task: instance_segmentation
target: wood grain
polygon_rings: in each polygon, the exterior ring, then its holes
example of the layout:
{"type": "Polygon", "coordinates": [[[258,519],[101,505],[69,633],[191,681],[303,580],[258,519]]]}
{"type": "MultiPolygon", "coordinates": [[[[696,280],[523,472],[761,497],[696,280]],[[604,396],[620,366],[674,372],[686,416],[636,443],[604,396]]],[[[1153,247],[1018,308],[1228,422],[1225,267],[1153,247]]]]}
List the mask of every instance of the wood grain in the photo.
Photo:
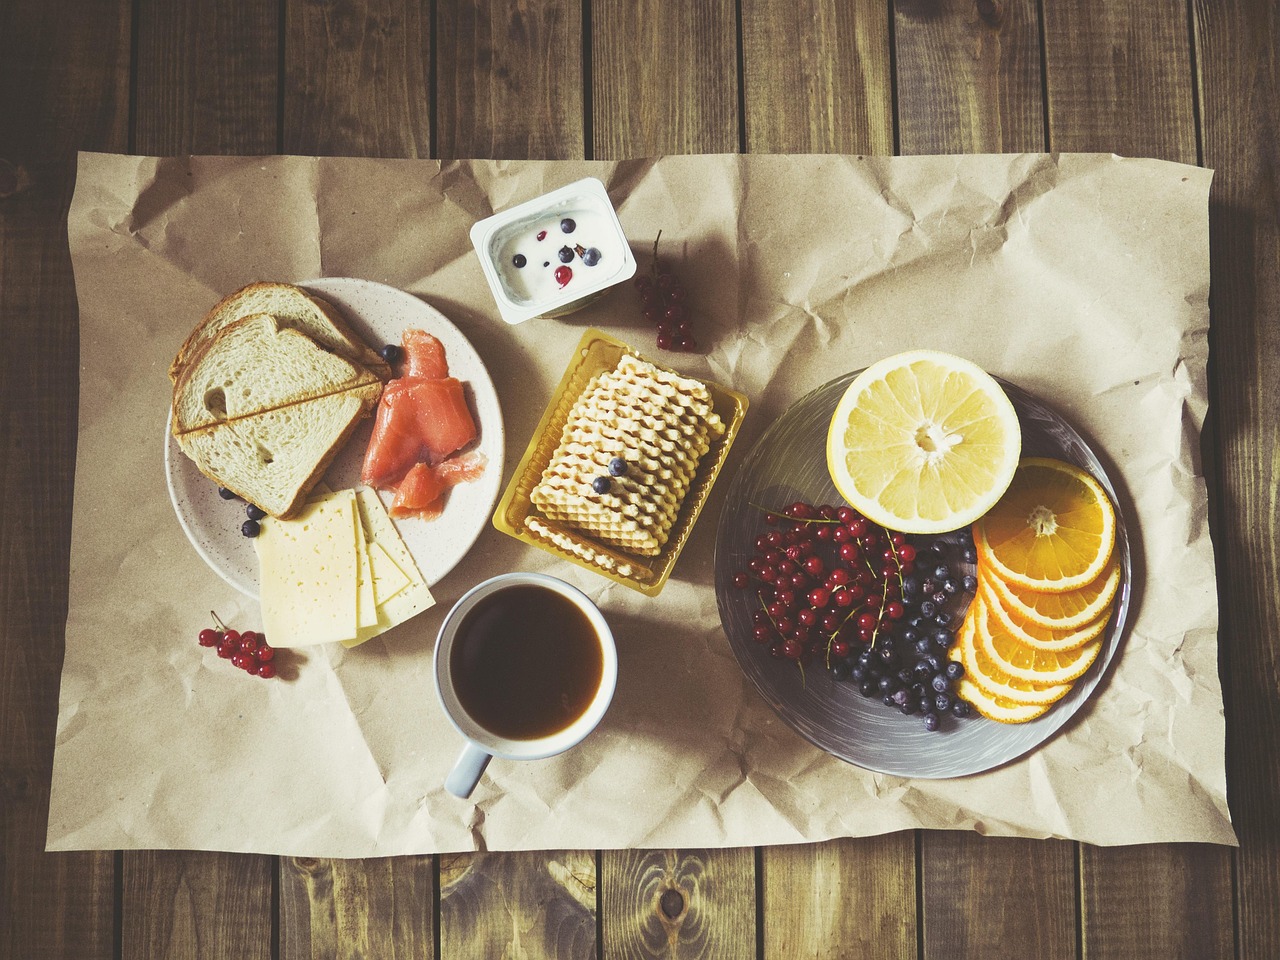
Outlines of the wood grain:
{"type": "Polygon", "coordinates": [[[547,2],[510,4],[493,0],[437,4],[437,134],[436,155],[443,158],[558,159],[583,157],[585,145],[581,0],[551,0],[547,2]]]}
{"type": "Polygon", "coordinates": [[[123,879],[122,960],[146,960],[163,957],[203,960],[231,958],[238,960],[268,960],[272,955],[272,858],[186,851],[147,851],[125,856],[123,879]]]}
{"type": "Polygon", "coordinates": [[[739,126],[736,10],[733,0],[692,0],[676,3],[657,0],[596,0],[591,7],[591,58],[593,137],[593,157],[609,159],[665,154],[735,152],[739,149],[739,126]]]}
{"type": "Polygon", "coordinates": [[[1211,355],[1211,407],[1219,455],[1219,495],[1215,529],[1221,605],[1221,650],[1227,708],[1227,757],[1229,798],[1241,846],[1235,857],[1239,960],[1274,958],[1280,939],[1280,674],[1280,550],[1276,512],[1280,482],[1280,324],[1280,19],[1273,4],[1239,0],[1193,3],[1198,46],[1204,162],[1215,170],[1210,206],[1212,294],[1211,355]]]}
{"type": "Polygon", "coordinates": [[[821,844],[769,847],[762,849],[762,918],[765,958],[803,957],[818,960],[892,960],[916,955],[918,932],[916,905],[916,845],[914,832],[907,831],[879,837],[838,840],[821,844]]]}
{"type": "Polygon", "coordinates": [[[751,849],[606,851],[601,854],[602,954],[612,960],[648,958],[715,960],[735,960],[756,955],[755,864],[751,849]]]}
{"type": "Polygon", "coordinates": [[[280,960],[355,960],[372,956],[384,960],[403,960],[430,957],[434,952],[434,861],[430,856],[355,860],[322,860],[307,858],[283,858],[280,873],[280,960]]]}
{"type": "Polygon", "coordinates": [[[1101,848],[1081,844],[1082,936],[1084,955],[1089,960],[1173,960],[1228,960],[1234,956],[1230,866],[1230,859],[1218,848],[1189,844],[1152,845],[1133,848],[1101,848]]]}
{"type": "Polygon", "coordinates": [[[311,0],[287,0],[285,7],[284,77],[282,132],[283,152],[296,154],[418,158],[430,156],[430,7],[414,0],[334,0],[320,4],[311,0]]]}
{"type": "Polygon", "coordinates": [[[76,150],[124,150],[128,144],[129,3],[105,2],[72,17],[44,0],[13,0],[0,6],[0,309],[6,346],[0,359],[0,554],[5,558],[0,586],[0,956],[36,960],[72,957],[94,960],[113,956],[115,859],[111,853],[44,854],[67,601],[70,528],[77,423],[78,337],[76,302],[66,237],[66,218],[75,176],[76,150]]]}
{"type": "Polygon", "coordinates": [[[1075,845],[1065,841],[983,837],[957,832],[931,832],[924,834],[921,869],[923,941],[923,960],[1058,960],[1073,960],[1077,957],[1075,845]]]}
{"type": "Polygon", "coordinates": [[[137,66],[135,86],[134,151],[145,154],[213,153],[218,154],[265,154],[278,152],[278,0],[190,0],[175,4],[159,0],[137,0],[137,66]]]}
{"type": "Polygon", "coordinates": [[[545,958],[584,958],[596,956],[597,872],[595,858],[589,852],[551,851],[540,853],[490,853],[461,856],[440,855],[440,957],[518,957],[530,960],[545,958]]]}
{"type": "Polygon", "coordinates": [[[882,0],[815,0],[805,5],[786,0],[743,0],[741,7],[745,145],[748,152],[883,154],[893,153],[893,112],[888,11],[882,0]]]}
{"type": "Polygon", "coordinates": [[[901,153],[910,154],[1043,151],[1046,147],[1038,4],[1033,0],[902,0],[894,5],[901,153]]]}
{"type": "Polygon", "coordinates": [[[1150,156],[1196,164],[1197,160],[1188,18],[1185,0],[1146,0],[1142,3],[1100,3],[1084,1],[1043,3],[1050,148],[1056,151],[1099,151],[1131,156],[1150,156]]]}

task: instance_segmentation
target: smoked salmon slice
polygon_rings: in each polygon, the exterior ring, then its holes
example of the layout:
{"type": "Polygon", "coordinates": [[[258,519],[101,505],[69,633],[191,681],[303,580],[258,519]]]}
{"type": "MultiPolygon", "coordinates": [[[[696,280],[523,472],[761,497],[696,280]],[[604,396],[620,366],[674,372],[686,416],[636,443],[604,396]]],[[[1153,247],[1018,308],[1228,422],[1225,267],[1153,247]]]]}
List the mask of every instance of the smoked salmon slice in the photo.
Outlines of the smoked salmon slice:
{"type": "Polygon", "coordinates": [[[393,517],[417,516],[423,519],[432,519],[440,513],[443,507],[442,494],[459,483],[473,481],[482,475],[487,464],[487,457],[478,451],[473,451],[447,459],[436,466],[421,462],[411,468],[399,485],[390,512],[393,517]]]}
{"type": "Polygon", "coordinates": [[[466,400],[463,383],[449,375],[444,347],[436,337],[418,329],[405,330],[402,339],[406,360],[405,374],[387,384],[382,392],[371,437],[360,473],[364,483],[379,489],[398,489],[395,507],[403,507],[398,516],[429,515],[445,490],[457,483],[476,479],[483,471],[486,461],[481,454],[453,457],[476,438],[478,431],[466,400]]]}

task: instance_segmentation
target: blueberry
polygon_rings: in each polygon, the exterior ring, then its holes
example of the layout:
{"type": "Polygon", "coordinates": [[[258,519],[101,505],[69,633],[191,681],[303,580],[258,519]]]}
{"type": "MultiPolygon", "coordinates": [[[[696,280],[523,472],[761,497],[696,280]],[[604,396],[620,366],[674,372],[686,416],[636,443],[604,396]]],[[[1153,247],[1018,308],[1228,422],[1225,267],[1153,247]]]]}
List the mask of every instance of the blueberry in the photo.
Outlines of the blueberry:
{"type": "Polygon", "coordinates": [[[892,695],[887,694],[882,697],[882,701],[885,706],[889,706],[891,707],[896,705],[895,701],[892,695]]]}
{"type": "Polygon", "coordinates": [[[230,490],[224,487],[218,487],[218,493],[221,498],[225,500],[237,499],[237,494],[230,490]]]}
{"type": "Polygon", "coordinates": [[[976,550],[972,547],[966,547],[962,552],[962,557],[965,562],[971,563],[975,563],[977,559],[976,550]]]}
{"type": "Polygon", "coordinates": [[[967,575],[962,578],[962,585],[965,591],[970,592],[974,592],[977,587],[977,579],[972,575],[967,575]]]}
{"type": "Polygon", "coordinates": [[[597,265],[601,259],[602,253],[596,248],[592,247],[586,249],[582,256],[583,264],[589,267],[597,265]]]}
{"type": "Polygon", "coordinates": [[[863,680],[866,675],[865,667],[856,665],[850,670],[849,675],[852,680],[859,682],[863,680]]]}
{"type": "Polygon", "coordinates": [[[847,663],[841,662],[835,662],[829,669],[829,674],[834,681],[842,681],[848,679],[850,675],[850,671],[847,663]]]}
{"type": "Polygon", "coordinates": [[[571,218],[566,217],[560,221],[560,228],[564,234],[572,233],[576,228],[576,222],[571,218]]]}
{"type": "Polygon", "coordinates": [[[627,472],[627,463],[622,457],[615,457],[610,462],[608,466],[609,473],[613,476],[624,476],[627,472]]]}
{"type": "Polygon", "coordinates": [[[604,494],[610,491],[611,485],[611,480],[607,477],[602,476],[595,478],[592,482],[592,488],[596,494],[604,494]]]}
{"type": "Polygon", "coordinates": [[[948,612],[940,612],[935,618],[936,623],[940,626],[945,627],[950,625],[953,620],[953,615],[948,612]]]}
{"type": "Polygon", "coordinates": [[[951,573],[949,566],[945,564],[939,564],[933,572],[934,579],[939,580],[945,580],[950,577],[951,573]]]}
{"type": "Polygon", "coordinates": [[[526,257],[522,254],[517,253],[513,256],[512,261],[513,265],[517,268],[522,268],[526,265],[527,261],[526,257]]]}
{"type": "Polygon", "coordinates": [[[943,582],[942,587],[943,591],[947,594],[955,594],[960,590],[960,586],[954,579],[948,578],[943,582]]]}
{"type": "Polygon", "coordinates": [[[945,673],[939,673],[932,678],[931,683],[932,689],[937,693],[948,693],[950,690],[950,682],[945,673]]]}
{"type": "Polygon", "coordinates": [[[574,254],[573,249],[568,246],[562,246],[558,252],[558,258],[563,263],[569,263],[573,260],[574,254]]]}
{"type": "Polygon", "coordinates": [[[878,681],[878,687],[881,692],[888,694],[895,692],[899,687],[899,683],[895,677],[885,676],[878,681]]]}
{"type": "Polygon", "coordinates": [[[387,344],[380,348],[378,352],[380,357],[388,363],[397,363],[401,358],[402,354],[402,350],[397,344],[387,344]]]}
{"type": "Polygon", "coordinates": [[[927,638],[919,638],[912,647],[918,658],[926,656],[932,651],[932,642],[927,638]]]}
{"type": "Polygon", "coordinates": [[[867,679],[863,679],[859,685],[859,690],[862,695],[869,697],[875,695],[878,689],[874,681],[867,679]]]}
{"type": "Polygon", "coordinates": [[[244,521],[241,527],[241,531],[244,536],[250,538],[254,538],[258,536],[261,530],[260,524],[254,520],[251,519],[244,521]]]}
{"type": "Polygon", "coordinates": [[[900,707],[908,703],[910,698],[907,690],[901,689],[893,694],[892,698],[895,704],[896,704],[900,707]]]}
{"type": "Polygon", "coordinates": [[[927,595],[935,593],[938,589],[938,585],[936,581],[932,579],[927,579],[922,582],[921,588],[922,592],[927,595]]]}
{"type": "Polygon", "coordinates": [[[939,717],[931,711],[924,713],[924,725],[927,730],[931,731],[935,731],[939,729],[940,723],[939,717]]]}
{"type": "Polygon", "coordinates": [[[939,713],[945,713],[949,711],[953,704],[952,697],[945,693],[938,693],[934,700],[934,705],[939,713]]]}
{"type": "Polygon", "coordinates": [[[917,706],[914,702],[909,701],[902,703],[899,707],[900,711],[905,715],[910,715],[916,712],[917,706]]]}
{"type": "Polygon", "coordinates": [[[249,520],[254,521],[261,521],[266,515],[265,511],[254,504],[250,503],[246,505],[246,514],[249,520]]]}
{"type": "Polygon", "coordinates": [[[910,597],[918,593],[920,589],[920,581],[915,576],[905,576],[902,582],[902,592],[905,597],[910,597]]]}
{"type": "Polygon", "coordinates": [[[952,714],[958,718],[964,718],[969,716],[971,711],[969,703],[963,700],[956,699],[953,703],[951,709],[952,714]]]}
{"type": "Polygon", "coordinates": [[[965,673],[964,667],[961,663],[952,661],[946,665],[945,674],[948,679],[955,681],[963,677],[965,673]]]}
{"type": "Polygon", "coordinates": [[[949,648],[954,641],[954,635],[951,631],[944,628],[939,628],[933,632],[932,638],[935,644],[944,648],[949,648]]]}
{"type": "Polygon", "coordinates": [[[937,605],[931,600],[925,600],[920,605],[921,614],[925,617],[931,617],[935,615],[937,611],[937,605]]]}

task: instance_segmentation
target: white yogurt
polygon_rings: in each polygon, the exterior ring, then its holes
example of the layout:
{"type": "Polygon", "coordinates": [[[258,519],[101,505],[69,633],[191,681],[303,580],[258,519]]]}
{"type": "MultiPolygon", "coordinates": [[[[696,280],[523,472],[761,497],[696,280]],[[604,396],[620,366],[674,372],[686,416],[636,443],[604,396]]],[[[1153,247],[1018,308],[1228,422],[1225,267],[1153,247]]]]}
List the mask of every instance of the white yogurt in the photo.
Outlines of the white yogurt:
{"type": "Polygon", "coordinates": [[[509,323],[517,323],[535,316],[561,316],[580,308],[616,284],[633,277],[637,266],[603,183],[590,177],[490,217],[474,225],[470,235],[502,316],[509,323]]]}

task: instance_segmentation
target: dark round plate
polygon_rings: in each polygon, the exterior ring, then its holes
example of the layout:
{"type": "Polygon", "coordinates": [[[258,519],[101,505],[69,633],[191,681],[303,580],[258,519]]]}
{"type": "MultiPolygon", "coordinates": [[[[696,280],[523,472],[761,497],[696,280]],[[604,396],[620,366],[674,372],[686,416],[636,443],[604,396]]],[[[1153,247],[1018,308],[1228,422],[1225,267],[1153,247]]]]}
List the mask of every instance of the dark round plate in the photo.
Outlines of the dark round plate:
{"type": "Polygon", "coordinates": [[[1130,608],[1132,569],[1129,539],[1112,482],[1091,447],[1059,415],[1014,385],[1001,381],[1018,413],[1023,435],[1023,456],[1052,456],[1072,462],[1097,478],[1117,505],[1117,550],[1122,568],[1121,586],[1099,658],[1067,695],[1037,720],[1022,724],[1004,724],[974,716],[962,720],[947,718],[941,731],[927,732],[919,716],[905,716],[874,698],[863,697],[853,683],[833,680],[818,663],[802,671],[792,662],[776,660],[752,636],[755,593],[732,586],[733,573],[745,569],[754,552],[754,540],[766,526],[761,508],[778,510],[795,501],[842,504],[825,466],[825,445],[829,422],[839,400],[856,375],[857,370],[816,389],[796,403],[771,426],[752,449],[731,483],[719,522],[715,560],[716,592],[722,624],[742,669],[781,718],[809,742],[838,757],[872,771],[917,778],[952,778],[986,771],[1021,756],[1049,739],[1086,703],[1118,650],[1130,608]]]}

